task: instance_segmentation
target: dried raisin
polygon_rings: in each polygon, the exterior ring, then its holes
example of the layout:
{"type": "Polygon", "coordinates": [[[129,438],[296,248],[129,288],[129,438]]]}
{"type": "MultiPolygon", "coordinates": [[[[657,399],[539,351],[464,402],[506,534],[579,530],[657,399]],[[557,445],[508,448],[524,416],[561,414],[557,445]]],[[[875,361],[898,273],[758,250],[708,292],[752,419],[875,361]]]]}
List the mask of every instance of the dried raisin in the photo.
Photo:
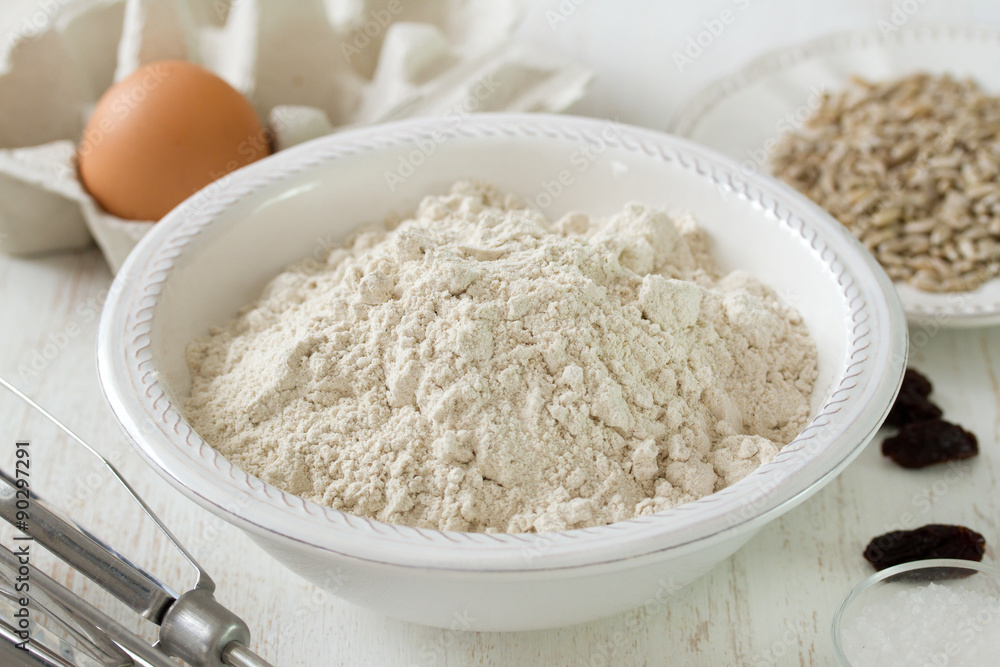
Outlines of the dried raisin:
{"type": "Polygon", "coordinates": [[[902,384],[898,395],[889,412],[885,424],[892,426],[903,426],[910,423],[940,418],[942,414],[942,410],[928,398],[932,390],[932,386],[928,378],[912,368],[906,368],[902,384]]]}
{"type": "Polygon", "coordinates": [[[901,466],[907,468],[919,468],[949,461],[969,458],[978,454],[978,445],[976,436],[957,425],[940,419],[934,419],[904,425],[896,436],[885,439],[882,444],[882,453],[901,466]]]}
{"type": "Polygon", "coordinates": [[[953,525],[930,524],[910,531],[893,531],[872,539],[864,551],[864,556],[878,571],[902,563],[937,558],[951,558],[975,561],[981,561],[985,550],[985,538],[980,534],[966,527],[953,525]]]}

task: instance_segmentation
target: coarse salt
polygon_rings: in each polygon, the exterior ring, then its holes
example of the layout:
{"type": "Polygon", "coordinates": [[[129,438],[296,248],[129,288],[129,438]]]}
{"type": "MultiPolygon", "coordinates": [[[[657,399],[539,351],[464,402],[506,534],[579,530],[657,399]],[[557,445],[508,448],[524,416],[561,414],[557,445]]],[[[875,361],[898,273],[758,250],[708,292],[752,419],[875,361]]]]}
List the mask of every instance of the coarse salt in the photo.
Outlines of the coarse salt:
{"type": "Polygon", "coordinates": [[[958,585],[930,584],[902,589],[884,599],[866,604],[857,616],[847,622],[842,628],[841,645],[845,654],[856,667],[874,666],[888,667],[960,665],[964,667],[996,665],[1000,659],[1000,598],[958,585]]]}

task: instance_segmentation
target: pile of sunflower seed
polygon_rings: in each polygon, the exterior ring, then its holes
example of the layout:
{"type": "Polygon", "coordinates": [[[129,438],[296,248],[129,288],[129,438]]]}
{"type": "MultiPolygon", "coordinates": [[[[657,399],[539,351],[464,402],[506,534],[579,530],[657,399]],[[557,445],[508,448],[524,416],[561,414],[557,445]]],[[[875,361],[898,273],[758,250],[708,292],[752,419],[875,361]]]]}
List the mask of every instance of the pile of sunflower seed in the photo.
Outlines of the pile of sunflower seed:
{"type": "Polygon", "coordinates": [[[825,97],[822,104],[798,131],[783,136],[771,158],[772,172],[817,202],[850,229],[883,266],[891,278],[929,292],[970,291],[1000,273],[1000,98],[987,95],[972,81],[918,73],[898,80],[874,83],[854,78],[846,91],[825,97]]]}

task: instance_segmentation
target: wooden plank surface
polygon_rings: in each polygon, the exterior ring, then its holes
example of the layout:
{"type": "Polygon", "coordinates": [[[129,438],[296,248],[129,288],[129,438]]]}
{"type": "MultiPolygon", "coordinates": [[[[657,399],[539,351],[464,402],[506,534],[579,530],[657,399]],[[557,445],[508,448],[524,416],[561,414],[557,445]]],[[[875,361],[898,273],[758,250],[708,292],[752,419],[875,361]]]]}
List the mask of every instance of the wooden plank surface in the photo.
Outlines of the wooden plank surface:
{"type": "MultiPolygon", "coordinates": [[[[352,606],[308,584],[271,559],[242,534],[181,496],[138,458],[121,435],[100,393],[95,366],[97,316],[111,278],[98,252],[92,250],[37,259],[0,258],[0,373],[31,394],[108,456],[218,580],[220,599],[249,622],[258,651],[278,665],[313,667],[320,665],[831,665],[829,624],[842,597],[871,571],[859,554],[869,538],[888,530],[934,522],[964,523],[987,535],[989,561],[998,556],[1000,501],[997,485],[1000,431],[1000,328],[915,335],[912,363],[929,374],[947,416],[979,434],[983,454],[971,463],[910,472],[887,463],[872,445],[839,477],[806,503],[769,525],[740,552],[669,601],[652,596],[647,606],[617,617],[575,627],[528,633],[473,633],[422,628],[352,606]]],[[[536,4],[523,31],[529,40],[553,44],[579,57],[605,75],[579,110],[660,128],[683,94],[732,68],[773,41],[784,43],[836,28],[858,27],[889,13],[892,3],[836,3],[837,11],[815,7],[811,15],[800,2],[765,1],[748,8],[745,22],[733,24],[726,41],[682,75],[673,70],[670,55],[698,23],[736,2],[668,3],[672,9],[646,2],[610,3],[592,0],[552,29],[545,12],[558,7],[558,1],[536,4]],[[664,39],[670,11],[677,13],[677,32],[664,39]],[[627,37],[636,47],[623,52],[614,45],[627,37]],[[665,81],[675,89],[654,91],[648,86],[665,81]],[[783,25],[787,30],[760,31],[766,25],[783,25]],[[657,20],[638,20],[652,12],[657,20]]],[[[87,456],[13,399],[0,394],[0,464],[11,467],[15,438],[31,439],[34,488],[169,583],[179,588],[190,585],[194,577],[151,525],[87,456]]],[[[40,562],[54,576],[147,635],[152,631],[65,567],[47,560],[40,562]]],[[[988,2],[930,3],[922,4],[921,17],[1000,18],[988,2]]],[[[33,0],[4,1],[3,20],[40,6],[33,0]]],[[[9,546],[11,533],[4,528],[0,536],[9,546]]]]}

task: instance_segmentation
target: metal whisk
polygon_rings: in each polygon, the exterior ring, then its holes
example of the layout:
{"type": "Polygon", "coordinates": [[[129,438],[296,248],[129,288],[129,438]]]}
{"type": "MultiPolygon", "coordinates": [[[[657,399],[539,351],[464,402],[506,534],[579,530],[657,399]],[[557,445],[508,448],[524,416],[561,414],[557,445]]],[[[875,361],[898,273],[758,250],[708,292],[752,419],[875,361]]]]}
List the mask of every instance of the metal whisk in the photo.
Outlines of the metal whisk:
{"type": "Polygon", "coordinates": [[[0,469],[0,516],[20,531],[26,540],[33,540],[102,587],[133,610],[159,626],[158,642],[151,645],[46,575],[31,568],[29,586],[23,586],[26,579],[19,551],[0,546],[0,664],[39,667],[123,667],[146,664],[156,667],[176,667],[175,657],[194,667],[271,667],[248,648],[251,634],[245,622],[214,599],[215,583],[109,461],[33,400],[1,377],[0,384],[30,405],[88,451],[98,458],[198,573],[194,588],[180,595],[48,505],[9,474],[0,469]],[[22,622],[29,614],[33,622],[22,622]]]}

